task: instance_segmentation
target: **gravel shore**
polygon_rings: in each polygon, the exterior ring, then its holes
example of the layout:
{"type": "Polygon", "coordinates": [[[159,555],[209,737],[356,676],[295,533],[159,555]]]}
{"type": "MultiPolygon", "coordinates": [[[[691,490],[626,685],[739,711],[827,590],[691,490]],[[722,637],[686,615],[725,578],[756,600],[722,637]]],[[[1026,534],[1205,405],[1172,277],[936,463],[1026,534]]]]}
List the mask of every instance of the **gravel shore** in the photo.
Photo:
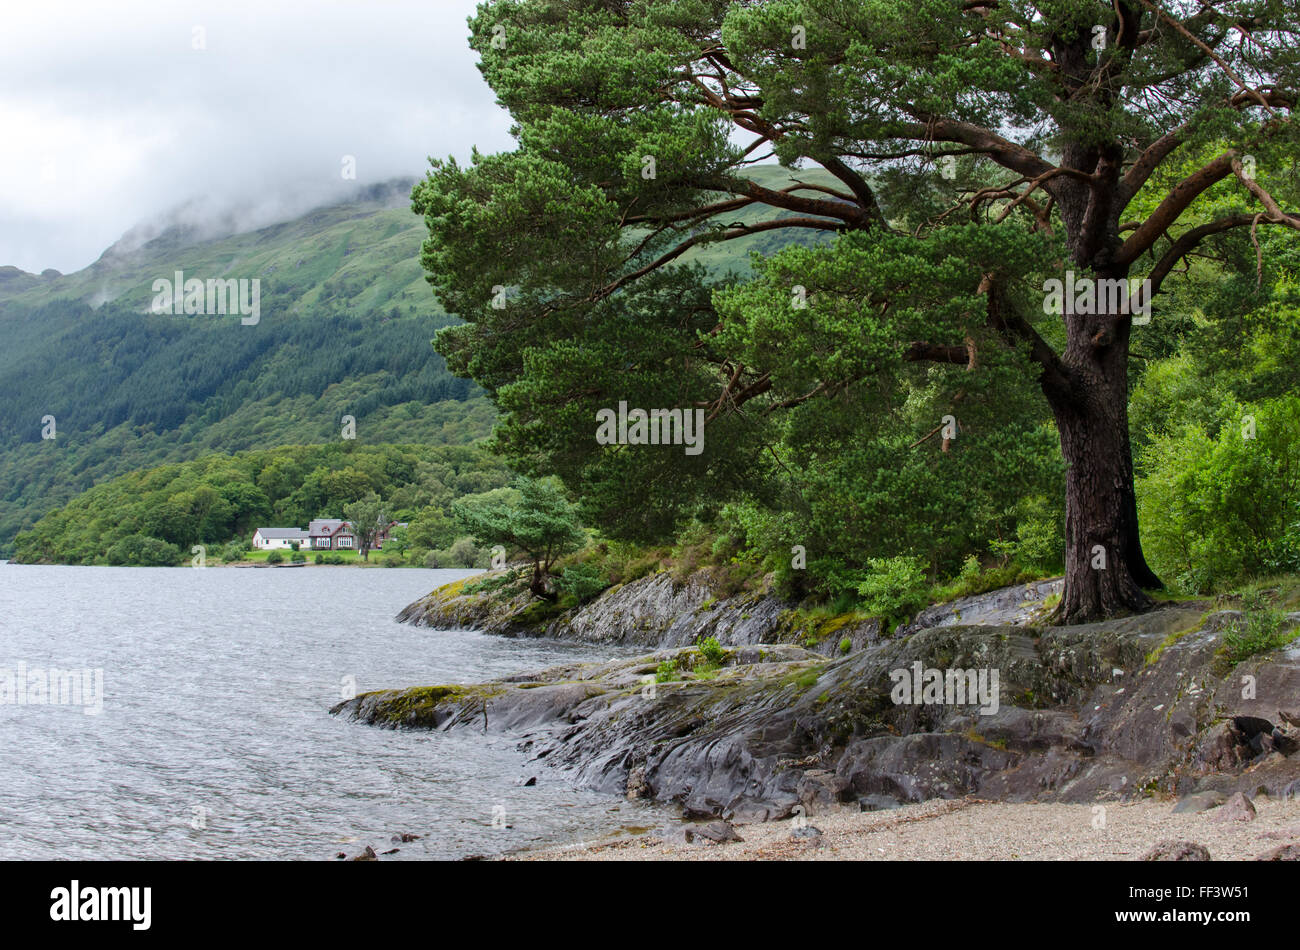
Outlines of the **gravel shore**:
{"type": "Polygon", "coordinates": [[[796,823],[791,820],[734,826],[741,839],[720,844],[668,841],[654,834],[622,835],[600,840],[507,855],[506,860],[1004,860],[1139,860],[1158,842],[1174,838],[1205,845],[1213,860],[1250,860],[1281,845],[1300,842],[1300,801],[1271,801],[1262,796],[1253,801],[1258,815],[1251,821],[1220,820],[1221,807],[1198,813],[1173,814],[1174,801],[1156,800],[1098,805],[1060,804],[1010,804],[971,800],[934,800],[889,811],[824,813],[805,820],[822,834],[792,839],[796,823]]]}

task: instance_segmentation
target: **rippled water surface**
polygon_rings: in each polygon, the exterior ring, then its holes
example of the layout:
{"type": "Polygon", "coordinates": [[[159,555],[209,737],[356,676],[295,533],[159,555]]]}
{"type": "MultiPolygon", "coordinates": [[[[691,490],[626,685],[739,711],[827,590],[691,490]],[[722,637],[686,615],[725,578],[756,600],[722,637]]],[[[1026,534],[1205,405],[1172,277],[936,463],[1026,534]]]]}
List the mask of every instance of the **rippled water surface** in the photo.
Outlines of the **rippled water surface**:
{"type": "Polygon", "coordinates": [[[0,858],[330,858],[408,831],[425,837],[401,848],[395,859],[457,856],[591,837],[622,826],[653,821],[647,807],[571,789],[561,774],[526,761],[509,737],[465,733],[392,732],[336,720],[327,714],[352,676],[358,690],[480,680],[557,663],[619,656],[617,648],[434,631],[398,624],[391,619],[406,603],[468,572],[394,569],[151,569],[0,565],[0,672],[49,668],[103,670],[103,710],[95,716],[74,705],[0,705],[0,858]]]}

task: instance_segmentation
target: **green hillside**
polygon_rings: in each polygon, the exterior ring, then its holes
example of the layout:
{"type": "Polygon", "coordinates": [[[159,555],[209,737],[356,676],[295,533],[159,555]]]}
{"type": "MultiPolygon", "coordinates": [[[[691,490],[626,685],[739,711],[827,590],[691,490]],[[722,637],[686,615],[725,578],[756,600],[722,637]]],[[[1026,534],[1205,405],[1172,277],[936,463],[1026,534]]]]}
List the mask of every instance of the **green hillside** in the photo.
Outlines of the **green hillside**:
{"type": "Polygon", "coordinates": [[[437,307],[416,259],[424,228],[408,207],[409,181],[372,189],[357,201],[313,211],[295,220],[248,233],[200,239],[191,231],[175,227],[134,249],[126,239],[78,274],[38,276],[0,269],[0,326],[7,343],[0,356],[0,554],[10,553],[13,534],[92,485],[123,472],[212,453],[296,443],[341,441],[343,415],[354,416],[358,443],[465,443],[488,433],[494,412],[472,384],[450,376],[429,342],[437,329],[453,321],[437,307]],[[243,325],[238,316],[149,314],[153,281],[180,270],[189,278],[259,278],[261,316],[256,325],[243,325]],[[54,440],[41,438],[46,416],[55,417],[54,440]]]}
{"type": "MultiPolygon", "coordinates": [[[[0,557],[11,555],[14,535],[92,486],[125,472],[222,453],[292,444],[340,442],[344,416],[353,416],[357,443],[463,444],[488,434],[496,414],[472,382],[451,376],[430,342],[437,330],[456,321],[441,310],[421,272],[418,252],[426,229],[409,208],[410,180],[370,187],[353,201],[317,209],[290,221],[244,233],[214,235],[181,225],[155,227],[156,235],[129,234],[81,272],[36,275],[0,266],[0,329],[7,344],[0,352],[0,557]],[[261,319],[247,326],[237,316],[151,314],[155,279],[171,279],[178,269],[189,279],[259,279],[261,319]],[[54,440],[42,439],[45,417],[54,416],[54,440]]],[[[789,234],[771,232],[701,249],[692,259],[717,272],[748,272],[750,252],[770,253],[791,240],[789,234]]],[[[752,169],[753,176],[767,187],[788,187],[791,174],[773,165],[752,169]]],[[[826,182],[830,177],[817,169],[797,173],[802,180],[826,182]]],[[[734,215],[736,222],[757,219],[763,212],[750,208],[734,215]]]]}
{"type": "Polygon", "coordinates": [[[351,441],[317,446],[286,446],[233,454],[211,454],[195,460],[127,473],[97,485],[41,519],[33,530],[18,535],[15,556],[20,562],[159,566],[188,562],[195,544],[223,560],[240,560],[255,529],[270,525],[304,527],[315,517],[345,517],[345,506],[372,493],[382,497],[389,518],[410,523],[408,551],[414,564],[423,564],[430,549],[450,546],[456,538],[447,509],[455,498],[504,486],[510,476],[503,461],[479,446],[361,445],[351,441]]]}

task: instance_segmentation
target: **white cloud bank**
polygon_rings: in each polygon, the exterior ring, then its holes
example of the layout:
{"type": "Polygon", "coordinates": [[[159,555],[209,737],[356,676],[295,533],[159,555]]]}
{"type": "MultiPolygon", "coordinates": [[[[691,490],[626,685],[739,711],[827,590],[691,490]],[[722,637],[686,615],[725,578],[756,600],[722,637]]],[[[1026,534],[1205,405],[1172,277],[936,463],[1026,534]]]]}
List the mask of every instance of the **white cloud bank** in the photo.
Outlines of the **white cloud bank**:
{"type": "Polygon", "coordinates": [[[348,189],[399,176],[422,176],[429,155],[467,157],[472,145],[490,152],[510,147],[509,121],[475,67],[477,56],[468,48],[466,19],[475,9],[475,0],[380,0],[376,2],[280,2],[141,0],[119,5],[92,1],[12,5],[3,13],[0,53],[0,262],[36,272],[51,267],[67,272],[83,268],[133,225],[187,203],[257,209],[259,219],[291,214],[348,189]],[[355,157],[356,181],[341,179],[343,156],[355,157]]]}

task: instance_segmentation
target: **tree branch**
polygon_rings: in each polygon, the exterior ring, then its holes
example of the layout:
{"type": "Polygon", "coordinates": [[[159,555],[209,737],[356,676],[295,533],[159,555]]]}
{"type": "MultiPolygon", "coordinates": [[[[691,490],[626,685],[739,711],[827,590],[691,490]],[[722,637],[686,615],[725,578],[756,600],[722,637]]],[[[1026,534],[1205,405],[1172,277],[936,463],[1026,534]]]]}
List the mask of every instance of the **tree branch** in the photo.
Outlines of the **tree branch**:
{"type": "Polygon", "coordinates": [[[1232,173],[1232,164],[1237,158],[1234,150],[1222,154],[1175,186],[1150,216],[1138,226],[1117,252],[1116,262],[1121,265],[1130,264],[1153,246],[1158,237],[1174,224],[1190,204],[1208,188],[1232,173]]]}
{"type": "MultiPolygon", "coordinates": [[[[1254,226],[1261,217],[1259,213],[1237,213],[1191,229],[1179,236],[1161,257],[1148,276],[1150,283],[1149,299],[1159,292],[1163,281],[1178,263],[1207,237],[1237,227],[1254,226]]],[[[1280,223],[1300,230],[1300,214],[1282,212],[1282,220],[1275,221],[1266,217],[1262,219],[1267,223],[1280,223]]]]}
{"type": "MultiPolygon", "coordinates": [[[[923,141],[943,141],[963,144],[982,154],[987,154],[995,162],[1028,178],[1035,178],[1050,171],[1055,167],[1028,149],[977,125],[919,113],[915,116],[921,121],[913,123],[903,122],[895,126],[905,137],[923,141]]],[[[1065,170],[1067,174],[1087,175],[1073,170],[1065,170]]]]}
{"type": "Polygon", "coordinates": [[[586,302],[594,303],[607,298],[623,286],[669,263],[699,244],[726,241],[765,231],[791,227],[836,231],[844,230],[845,224],[807,217],[790,217],[761,222],[751,225],[737,225],[723,232],[711,231],[696,235],[678,245],[655,260],[632,272],[627,273],[601,288],[586,298],[586,302]]]}

